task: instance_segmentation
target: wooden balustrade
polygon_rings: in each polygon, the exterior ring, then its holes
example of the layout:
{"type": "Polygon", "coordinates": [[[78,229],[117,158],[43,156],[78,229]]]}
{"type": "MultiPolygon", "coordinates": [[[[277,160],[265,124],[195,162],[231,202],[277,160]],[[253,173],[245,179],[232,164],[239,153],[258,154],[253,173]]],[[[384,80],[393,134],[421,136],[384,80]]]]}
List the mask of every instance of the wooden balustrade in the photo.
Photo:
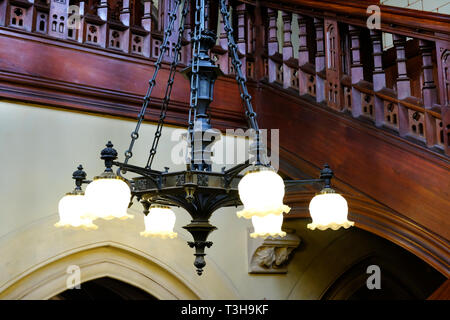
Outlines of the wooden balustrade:
{"type": "MultiPolygon", "coordinates": [[[[326,1],[316,1],[315,7],[311,1],[291,0],[276,4],[266,1],[231,1],[233,26],[243,72],[249,80],[265,80],[300,96],[312,99],[338,112],[343,112],[412,141],[425,146],[436,152],[450,155],[450,70],[450,17],[445,15],[426,13],[419,18],[414,12],[380,6],[388,24],[383,22],[380,30],[368,30],[363,23],[369,17],[362,13],[364,2],[345,14],[342,10],[344,4],[339,0],[325,6],[326,1]],[[398,24],[398,34],[393,21],[402,14],[406,16],[398,24]],[[392,37],[392,43],[386,43],[392,37]]],[[[154,59],[158,56],[163,37],[163,31],[169,20],[169,13],[175,5],[175,0],[158,0],[156,6],[153,0],[138,1],[134,0],[0,0],[0,26],[89,46],[122,54],[154,59]]],[[[210,53],[224,74],[233,75],[222,18],[218,13],[218,3],[208,1],[208,27],[219,32],[217,44],[210,53]]],[[[189,41],[193,15],[189,14],[186,21],[181,63],[188,64],[191,57],[189,41]]],[[[177,31],[169,37],[169,48],[163,61],[168,62],[172,59],[177,38],[177,31]]]]}

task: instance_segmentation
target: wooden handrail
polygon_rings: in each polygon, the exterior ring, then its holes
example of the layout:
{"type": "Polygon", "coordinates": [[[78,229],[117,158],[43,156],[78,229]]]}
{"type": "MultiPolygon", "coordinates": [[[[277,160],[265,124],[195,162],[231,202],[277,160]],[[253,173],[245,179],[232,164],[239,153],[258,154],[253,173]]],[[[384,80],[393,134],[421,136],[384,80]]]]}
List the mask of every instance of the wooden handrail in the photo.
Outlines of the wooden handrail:
{"type": "Polygon", "coordinates": [[[254,5],[258,2],[261,6],[318,17],[331,16],[341,22],[349,23],[360,26],[365,26],[368,16],[367,9],[369,5],[374,4],[378,5],[381,10],[381,30],[388,32],[414,36],[417,38],[425,38],[430,39],[430,37],[438,39],[446,40],[450,39],[450,15],[402,8],[383,5],[371,0],[355,1],[352,2],[339,0],[332,1],[327,0],[241,0],[239,1],[254,5]]]}

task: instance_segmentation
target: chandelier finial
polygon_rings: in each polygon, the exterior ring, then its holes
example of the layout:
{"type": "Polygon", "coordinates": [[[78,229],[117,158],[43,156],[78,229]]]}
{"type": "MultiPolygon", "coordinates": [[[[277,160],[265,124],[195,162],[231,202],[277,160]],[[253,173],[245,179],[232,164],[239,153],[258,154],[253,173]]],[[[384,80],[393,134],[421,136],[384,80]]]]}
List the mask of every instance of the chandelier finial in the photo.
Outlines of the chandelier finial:
{"type": "Polygon", "coordinates": [[[108,141],[105,148],[101,151],[101,159],[105,161],[105,168],[106,166],[105,172],[112,172],[112,170],[111,168],[113,164],[113,161],[117,159],[118,154],[116,150],[113,147],[113,143],[112,145],[111,141],[108,141]]]}
{"type": "Polygon", "coordinates": [[[76,186],[75,190],[81,191],[81,186],[87,175],[85,171],[83,171],[83,166],[80,164],[77,168],[77,170],[73,172],[72,177],[75,181],[76,186]]]}
{"type": "Polygon", "coordinates": [[[329,165],[326,163],[320,173],[320,179],[323,179],[325,182],[325,188],[331,188],[331,179],[333,178],[334,174],[329,165]]]}

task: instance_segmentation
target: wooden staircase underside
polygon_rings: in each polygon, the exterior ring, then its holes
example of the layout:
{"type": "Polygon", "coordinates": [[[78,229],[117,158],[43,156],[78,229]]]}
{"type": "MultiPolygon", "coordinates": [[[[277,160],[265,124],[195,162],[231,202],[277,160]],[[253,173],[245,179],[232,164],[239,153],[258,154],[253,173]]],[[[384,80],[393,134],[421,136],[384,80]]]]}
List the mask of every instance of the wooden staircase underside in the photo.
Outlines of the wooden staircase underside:
{"type": "MultiPolygon", "coordinates": [[[[300,96],[298,90],[287,89],[263,79],[250,79],[249,86],[261,128],[280,129],[280,153],[282,173],[293,178],[317,177],[319,168],[328,162],[336,174],[335,185],[349,201],[350,215],[358,227],[374,233],[392,241],[415,254],[449,278],[450,261],[450,164],[448,156],[388,130],[376,127],[368,121],[353,117],[348,111],[337,111],[316,102],[309,96],[300,96]]],[[[122,53],[114,50],[54,38],[36,33],[0,26],[0,98],[32,103],[59,108],[126,118],[136,118],[153,68],[153,60],[146,57],[122,53]]],[[[244,112],[235,80],[231,75],[217,79],[212,114],[214,127],[221,129],[245,127],[244,112]]],[[[189,91],[189,82],[177,74],[167,119],[169,124],[185,126],[187,122],[189,91]]],[[[300,189],[287,194],[286,200],[295,209],[287,218],[309,218],[307,207],[316,189],[300,189]]],[[[146,116],[146,121],[156,121],[168,74],[168,65],[164,64],[154,93],[155,97],[146,116]]],[[[261,1],[260,4],[271,4],[275,8],[294,8],[298,1],[283,1],[284,7],[269,1],[261,1]]],[[[385,26],[411,36],[411,31],[418,18],[410,14],[409,30],[385,26]]],[[[423,23],[424,31],[417,32],[420,38],[433,27],[423,23]]],[[[320,3],[327,1],[301,1],[306,8],[295,9],[308,11],[309,2],[320,3]]],[[[339,19],[357,24],[358,19],[353,16],[339,19]]],[[[448,18],[436,22],[437,27],[448,26],[448,18]]],[[[441,40],[449,36],[437,33],[429,36],[441,40]]],[[[261,75],[261,59],[257,64],[256,73],[261,75]]],[[[424,22],[433,20],[425,13],[424,22]]],[[[336,1],[336,7],[343,7],[342,1],[336,1]]]]}

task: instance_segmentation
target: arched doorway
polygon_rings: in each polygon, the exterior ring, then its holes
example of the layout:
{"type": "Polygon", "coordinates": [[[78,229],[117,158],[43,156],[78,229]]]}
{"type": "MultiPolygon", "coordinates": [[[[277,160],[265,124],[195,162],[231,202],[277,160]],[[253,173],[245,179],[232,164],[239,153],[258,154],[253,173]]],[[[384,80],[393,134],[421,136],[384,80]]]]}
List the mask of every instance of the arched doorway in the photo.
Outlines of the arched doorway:
{"type": "Polygon", "coordinates": [[[81,284],[79,288],[69,289],[60,293],[57,295],[49,299],[51,300],[109,300],[113,301],[122,300],[157,300],[157,298],[141,289],[110,277],[104,277],[92,280],[91,280],[81,284]]]}

